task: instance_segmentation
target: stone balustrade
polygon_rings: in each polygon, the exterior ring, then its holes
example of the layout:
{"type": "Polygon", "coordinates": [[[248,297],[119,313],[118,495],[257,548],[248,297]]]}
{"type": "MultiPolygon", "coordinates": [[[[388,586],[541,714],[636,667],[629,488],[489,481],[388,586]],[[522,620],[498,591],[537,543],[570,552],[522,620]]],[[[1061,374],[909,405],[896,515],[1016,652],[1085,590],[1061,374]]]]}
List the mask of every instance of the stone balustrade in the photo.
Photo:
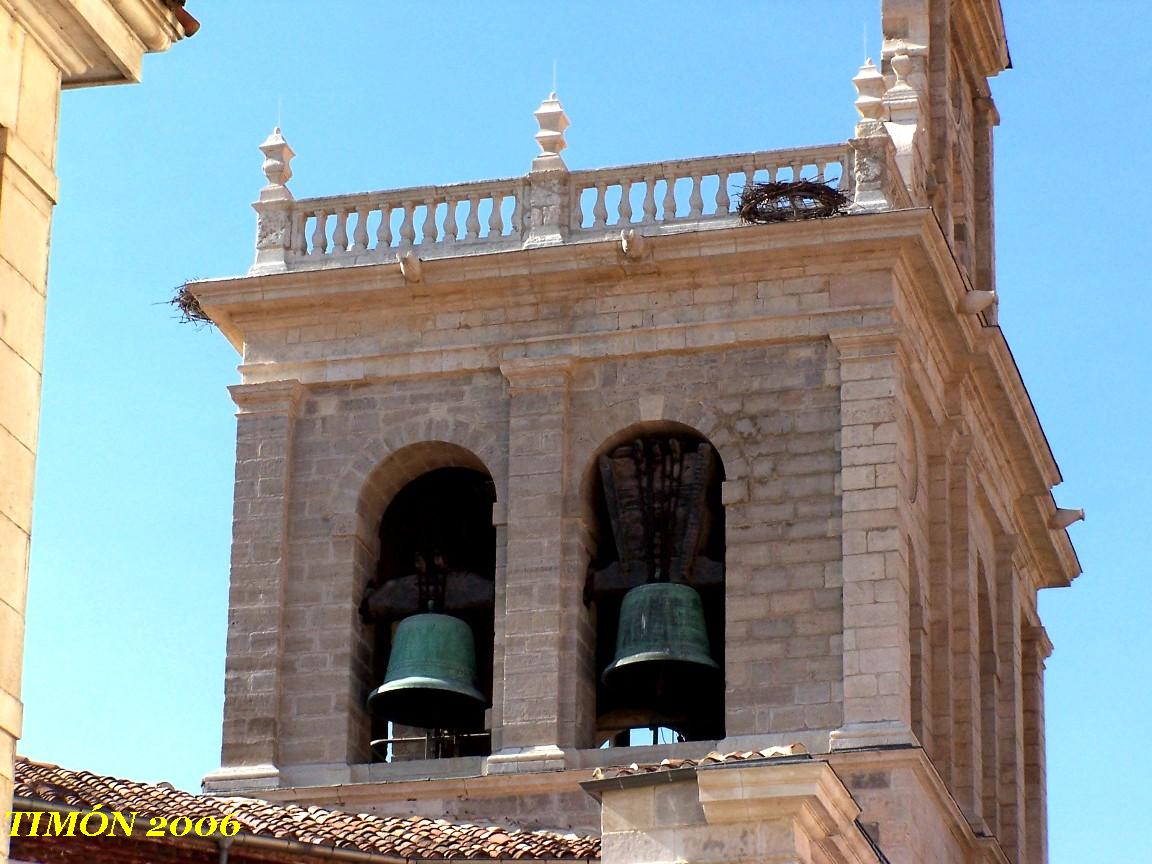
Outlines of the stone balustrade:
{"type": "Polygon", "coordinates": [[[297,200],[292,205],[290,258],[304,268],[312,261],[382,260],[418,246],[422,254],[445,255],[451,246],[476,247],[505,246],[520,241],[525,184],[523,178],[409,188],[361,194],[297,200]]]}
{"type": "Polygon", "coordinates": [[[570,232],[575,235],[607,229],[620,230],[629,227],[655,227],[714,220],[735,219],[735,210],[742,188],[750,182],[765,182],[805,178],[828,182],[848,194],[851,177],[848,145],[828,145],[822,147],[768,151],[651,163],[575,172],[570,174],[573,211],[570,232]]]}
{"type": "Polygon", "coordinates": [[[703,227],[739,224],[736,209],[741,190],[747,183],[804,179],[826,182],[846,194],[853,210],[872,211],[909,206],[887,141],[855,141],[828,145],[639,164],[570,172],[559,160],[547,170],[534,170],[523,177],[295,200],[286,187],[292,151],[277,132],[264,146],[269,181],[258,204],[257,259],[252,274],[394,262],[410,254],[424,260],[561,243],[591,242],[616,237],[630,228],[647,237],[703,227]]]}

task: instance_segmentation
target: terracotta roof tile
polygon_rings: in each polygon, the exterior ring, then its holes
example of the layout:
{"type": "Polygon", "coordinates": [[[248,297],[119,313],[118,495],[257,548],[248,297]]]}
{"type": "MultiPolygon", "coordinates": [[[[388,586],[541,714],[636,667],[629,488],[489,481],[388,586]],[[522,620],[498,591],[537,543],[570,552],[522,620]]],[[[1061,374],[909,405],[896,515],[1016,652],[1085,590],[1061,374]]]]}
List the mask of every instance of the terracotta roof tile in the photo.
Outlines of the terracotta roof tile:
{"type": "Polygon", "coordinates": [[[733,751],[726,753],[714,751],[699,759],[679,759],[667,758],[658,763],[636,764],[611,768],[598,768],[594,773],[594,779],[606,779],[652,773],[677,769],[711,765],[762,760],[792,756],[804,755],[808,752],[800,743],[792,745],[773,747],[750,751],[733,751]]]}
{"type": "Polygon", "coordinates": [[[462,824],[419,817],[382,817],[291,805],[280,805],[252,798],[197,795],[175,789],[169,784],[147,784],[70,770],[17,757],[14,796],[28,800],[86,809],[102,804],[106,810],[137,811],[141,817],[210,816],[220,818],[231,813],[246,833],[323,846],[418,859],[598,859],[600,854],[600,839],[593,837],[462,824]]]}

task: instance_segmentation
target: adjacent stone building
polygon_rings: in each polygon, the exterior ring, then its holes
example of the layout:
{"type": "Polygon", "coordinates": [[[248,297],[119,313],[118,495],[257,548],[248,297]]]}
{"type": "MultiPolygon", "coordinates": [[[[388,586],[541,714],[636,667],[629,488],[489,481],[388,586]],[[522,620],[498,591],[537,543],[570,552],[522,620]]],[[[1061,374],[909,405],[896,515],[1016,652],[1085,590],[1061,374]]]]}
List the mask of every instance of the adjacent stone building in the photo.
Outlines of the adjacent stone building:
{"type": "Polygon", "coordinates": [[[205,789],[388,815],[430,815],[530,828],[603,833],[605,861],[1045,862],[1043,665],[1050,648],[1037,612],[1037,591],[1070,583],[1080,570],[1065,529],[1081,514],[1057,508],[1050,490],[1061,478],[996,317],[991,134],[999,119],[986,82],[1010,64],[997,0],[883,0],[884,55],[859,70],[855,137],[838,144],[569,172],[561,156],[567,119],[554,93],[538,110],[540,154],[525,177],[296,201],[288,188],[293,152],[278,131],[266,141],[255,264],[247,276],[194,284],[194,297],[241,354],[233,547],[222,764],[205,789]],[[379,708],[397,687],[402,626],[430,609],[464,621],[474,640],[476,677],[452,685],[474,702],[429,731],[379,708]],[[625,625],[663,615],[692,636],[695,659],[674,676],[630,643],[625,625]],[[636,615],[626,598],[648,583],[685,586],[694,600],[672,613],[636,615]],[[740,186],[779,183],[759,214],[737,213],[740,186]],[[642,671],[618,687],[623,659],[642,671]]]}
{"type": "MultiPolygon", "coordinates": [[[[57,194],[55,162],[60,90],[139,81],[144,53],[166,50],[173,42],[195,31],[197,23],[183,8],[183,0],[34,0],[0,0],[0,810],[7,813],[11,798],[13,757],[22,722],[20,687],[34,467],[38,427],[50,221],[57,194]]],[[[6,860],[6,841],[0,841],[0,861],[6,860]]]]}

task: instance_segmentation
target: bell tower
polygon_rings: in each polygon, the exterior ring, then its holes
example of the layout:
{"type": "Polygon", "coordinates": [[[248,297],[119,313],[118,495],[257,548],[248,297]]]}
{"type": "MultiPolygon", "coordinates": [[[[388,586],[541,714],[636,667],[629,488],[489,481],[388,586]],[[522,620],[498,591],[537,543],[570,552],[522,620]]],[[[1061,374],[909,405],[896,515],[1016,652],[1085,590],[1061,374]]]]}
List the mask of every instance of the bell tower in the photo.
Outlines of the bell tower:
{"type": "Polygon", "coordinates": [[[994,111],[986,81],[1009,64],[996,0],[884,0],[884,54],[859,69],[854,135],[839,143],[578,171],[564,164],[568,116],[554,93],[536,110],[538,154],[523,177],[298,200],[288,188],[293,152],[278,129],[265,143],[254,264],[248,275],[192,285],[194,298],[241,353],[234,534],[222,765],[205,787],[388,814],[412,813],[534,828],[597,830],[622,838],[613,862],[704,859],[655,831],[697,829],[710,842],[740,820],[802,820],[772,836],[805,847],[787,861],[869,860],[1043,863],[1045,856],[1043,666],[1049,647],[1036,607],[1039,589],[1068,585],[1080,570],[1066,530],[1078,513],[1057,508],[1050,490],[1061,478],[995,316],[991,170],[994,111]],[[649,789],[635,808],[612,797],[649,781],[580,787],[613,766],[661,763],[677,767],[675,793],[649,789]],[[741,762],[739,783],[718,780],[729,757],[741,762]]]}

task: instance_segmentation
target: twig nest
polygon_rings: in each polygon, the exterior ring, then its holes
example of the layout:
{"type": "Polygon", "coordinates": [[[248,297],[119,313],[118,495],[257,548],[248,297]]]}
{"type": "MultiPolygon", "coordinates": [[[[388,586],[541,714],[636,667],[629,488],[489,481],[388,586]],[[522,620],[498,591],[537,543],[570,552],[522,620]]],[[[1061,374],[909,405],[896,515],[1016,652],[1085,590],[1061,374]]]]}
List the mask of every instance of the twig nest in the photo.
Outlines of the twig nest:
{"type": "Polygon", "coordinates": [[[737,211],[744,223],[766,223],[828,217],[843,213],[849,199],[841,192],[825,182],[802,180],[761,183],[750,183],[743,188],[738,204],[737,211]]]}
{"type": "Polygon", "coordinates": [[[187,284],[179,287],[169,303],[179,312],[179,322],[184,323],[190,323],[200,326],[214,326],[215,322],[205,313],[196,297],[192,293],[187,284]]]}

